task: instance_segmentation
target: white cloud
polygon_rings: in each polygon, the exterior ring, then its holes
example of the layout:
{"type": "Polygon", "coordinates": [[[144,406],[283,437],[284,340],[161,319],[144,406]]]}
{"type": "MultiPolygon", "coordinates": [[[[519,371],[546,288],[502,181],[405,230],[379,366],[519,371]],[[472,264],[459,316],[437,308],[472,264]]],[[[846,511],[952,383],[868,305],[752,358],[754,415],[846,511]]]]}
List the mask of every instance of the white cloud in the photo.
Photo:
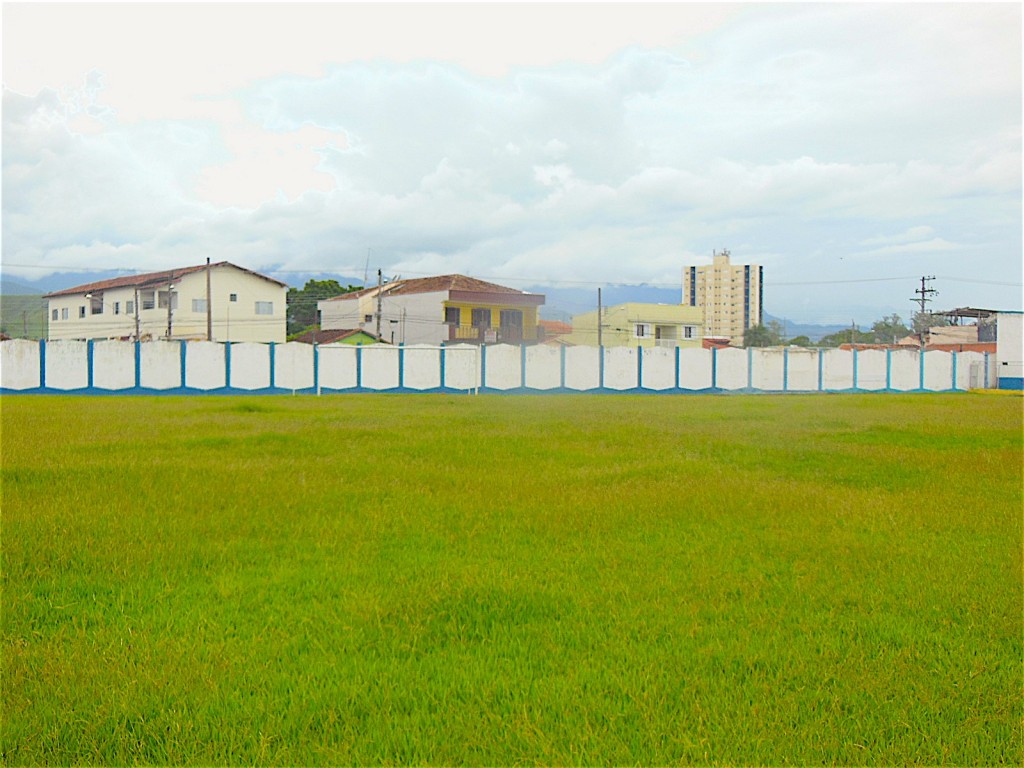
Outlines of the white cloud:
{"type": "MultiPolygon", "coordinates": [[[[1020,10],[1018,6],[811,5],[688,9],[666,6],[457,7],[479,37],[445,32],[450,6],[394,9],[243,6],[251,34],[226,58],[218,46],[240,10],[212,6],[202,31],[189,28],[199,8],[104,6],[96,12],[119,14],[137,32],[148,24],[162,31],[123,41],[69,34],[65,25],[44,41],[29,21],[45,17],[88,26],[89,15],[55,6],[40,12],[4,8],[3,263],[81,267],[160,268],[216,256],[255,267],[362,274],[369,248],[375,265],[407,274],[458,271],[511,278],[676,283],[683,265],[728,246],[738,260],[760,258],[776,282],[873,276],[880,270],[915,269],[1020,281],[1021,223],[1020,10]],[[421,22],[416,35],[381,36],[396,12],[421,22]],[[586,35],[564,35],[583,12],[591,22],[586,35]],[[182,38],[195,44],[193,58],[177,56],[182,38]]],[[[895,301],[906,288],[888,294],[868,285],[863,301],[895,301]]],[[[779,291],[777,299],[804,305],[806,296],[779,291]]],[[[836,300],[823,294],[812,301],[831,311],[836,300]]]]}

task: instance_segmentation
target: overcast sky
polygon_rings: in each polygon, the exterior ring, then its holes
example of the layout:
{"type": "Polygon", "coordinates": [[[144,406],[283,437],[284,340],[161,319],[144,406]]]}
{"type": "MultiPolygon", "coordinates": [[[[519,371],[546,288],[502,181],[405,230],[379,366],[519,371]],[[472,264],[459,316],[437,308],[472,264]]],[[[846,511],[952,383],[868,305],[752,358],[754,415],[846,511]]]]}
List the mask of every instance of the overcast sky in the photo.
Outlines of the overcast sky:
{"type": "Polygon", "coordinates": [[[409,277],[458,272],[517,286],[643,283],[680,288],[684,265],[709,263],[714,250],[729,248],[735,262],[764,265],[766,310],[805,322],[868,322],[892,311],[907,317],[921,275],[936,275],[937,309],[968,305],[1020,309],[1022,288],[1021,4],[390,4],[36,4],[3,4],[3,272],[29,279],[69,270],[122,268],[146,271],[223,260],[264,271],[341,273],[361,279],[366,268],[409,277]]]}

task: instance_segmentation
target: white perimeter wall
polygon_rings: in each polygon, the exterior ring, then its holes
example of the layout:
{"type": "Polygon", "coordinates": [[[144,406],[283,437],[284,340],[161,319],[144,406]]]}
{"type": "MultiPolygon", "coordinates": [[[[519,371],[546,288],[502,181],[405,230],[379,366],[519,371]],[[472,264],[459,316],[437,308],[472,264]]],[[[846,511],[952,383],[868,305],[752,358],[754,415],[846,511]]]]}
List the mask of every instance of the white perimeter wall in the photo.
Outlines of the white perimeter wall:
{"type": "MultiPolygon", "coordinates": [[[[471,389],[482,386],[498,391],[596,390],[633,391],[640,387],[656,391],[690,390],[759,391],[812,391],[821,390],[902,391],[945,391],[995,385],[998,371],[994,358],[978,353],[926,352],[922,357],[916,350],[862,351],[788,349],[724,350],[615,348],[493,345],[482,348],[468,344],[448,346],[330,345],[233,343],[229,351],[222,343],[161,341],[141,343],[105,341],[92,344],[92,388],[109,391],[134,389],[136,378],[136,354],[141,367],[137,378],[143,390],[193,389],[212,392],[228,387],[245,391],[282,390],[395,390],[471,389]]],[[[0,385],[8,391],[31,390],[41,387],[40,366],[45,358],[45,384],[48,389],[71,391],[89,388],[89,345],[81,341],[55,341],[44,346],[23,339],[0,342],[0,385]]]]}

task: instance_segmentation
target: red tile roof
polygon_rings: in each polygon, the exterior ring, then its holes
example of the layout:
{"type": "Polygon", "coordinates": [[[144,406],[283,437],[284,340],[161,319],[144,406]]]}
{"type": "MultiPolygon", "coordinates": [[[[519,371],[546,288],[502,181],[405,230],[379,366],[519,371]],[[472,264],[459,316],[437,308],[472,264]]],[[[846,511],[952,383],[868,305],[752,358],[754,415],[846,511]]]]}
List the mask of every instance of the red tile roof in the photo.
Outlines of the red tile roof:
{"type": "Polygon", "coordinates": [[[332,329],[328,330],[313,330],[305,332],[291,339],[300,343],[315,344],[326,344],[338,342],[361,333],[373,339],[376,338],[374,334],[368,331],[361,329],[332,329]]]}
{"type": "MultiPolygon", "coordinates": [[[[44,298],[87,293],[123,287],[137,287],[158,286],[185,275],[201,271],[206,269],[206,264],[198,266],[179,268],[157,272],[145,273],[114,278],[81,285],[68,288],[46,294],[44,298]]],[[[240,270],[277,284],[288,287],[286,283],[224,261],[211,264],[210,268],[227,266],[240,270]]]]}
{"type": "MultiPolygon", "coordinates": [[[[446,275],[411,279],[400,279],[383,286],[383,295],[387,296],[448,291],[460,291],[497,294],[530,295],[523,291],[459,274],[446,275]]],[[[330,301],[338,301],[356,299],[363,296],[376,294],[377,286],[373,286],[331,298],[330,301]]]]}

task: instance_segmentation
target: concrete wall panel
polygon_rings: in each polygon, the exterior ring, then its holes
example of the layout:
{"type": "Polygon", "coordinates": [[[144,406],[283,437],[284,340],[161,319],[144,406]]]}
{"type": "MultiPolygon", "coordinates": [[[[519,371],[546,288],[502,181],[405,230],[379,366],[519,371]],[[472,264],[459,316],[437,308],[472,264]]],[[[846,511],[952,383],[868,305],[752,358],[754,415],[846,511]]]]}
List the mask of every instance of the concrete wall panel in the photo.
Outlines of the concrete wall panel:
{"type": "Polygon", "coordinates": [[[410,346],[404,348],[404,378],[403,385],[408,388],[419,390],[433,389],[440,386],[440,350],[435,347],[424,347],[410,346]]]}
{"type": "Polygon", "coordinates": [[[314,349],[312,345],[295,342],[284,343],[275,347],[275,384],[278,388],[297,390],[312,388],[315,384],[313,366],[314,349]]]}
{"type": "Polygon", "coordinates": [[[318,351],[319,361],[318,371],[320,388],[340,390],[355,388],[357,384],[356,365],[357,348],[353,345],[337,344],[319,345],[318,351]]]}
{"type": "Polygon", "coordinates": [[[886,388],[887,378],[887,356],[884,350],[862,350],[857,352],[857,388],[872,391],[882,390],[886,388]]]}
{"type": "Polygon", "coordinates": [[[232,344],[230,348],[230,376],[229,387],[248,390],[255,390],[270,387],[270,345],[241,342],[232,344]]]}
{"type": "Polygon", "coordinates": [[[54,389],[68,390],[81,389],[88,387],[87,342],[64,340],[47,343],[46,355],[46,378],[47,386],[54,389]]]}
{"type": "Polygon", "coordinates": [[[362,387],[370,389],[383,390],[394,389],[399,386],[398,357],[398,349],[387,345],[375,344],[362,348],[362,387]]]}
{"type": "Polygon", "coordinates": [[[446,347],[444,353],[445,372],[443,385],[447,388],[462,390],[469,390],[480,386],[481,362],[480,349],[477,345],[461,344],[446,347]]]}
{"type": "Polygon", "coordinates": [[[566,348],[566,368],[565,381],[567,389],[582,390],[595,389],[599,387],[599,351],[597,347],[580,346],[566,348]]]}
{"type": "Polygon", "coordinates": [[[918,389],[920,385],[919,354],[917,350],[912,349],[890,350],[890,388],[899,391],[909,391],[918,389]]]}
{"type": "Polygon", "coordinates": [[[526,387],[537,390],[547,390],[557,388],[561,385],[561,348],[547,345],[529,346],[526,351],[526,387]]]}
{"type": "Polygon", "coordinates": [[[15,390],[32,389],[40,386],[40,346],[38,342],[26,340],[14,339],[0,342],[0,388],[15,390]]]}
{"type": "Polygon", "coordinates": [[[114,391],[133,388],[135,384],[135,351],[134,344],[120,341],[96,341],[93,348],[93,384],[96,388],[114,391]]]}
{"type": "Polygon", "coordinates": [[[220,389],[226,386],[225,351],[224,345],[216,342],[197,341],[195,342],[180,342],[185,345],[186,353],[186,371],[185,382],[187,387],[204,390],[220,389]]]}
{"type": "Polygon", "coordinates": [[[712,354],[711,350],[688,348],[680,350],[679,373],[680,387],[684,389],[699,390],[710,388],[712,384],[711,368],[712,364],[712,354]]]}
{"type": "Polygon", "coordinates": [[[157,390],[180,388],[182,384],[181,377],[180,346],[181,342],[153,341],[141,343],[140,348],[140,387],[157,390]]]}
{"type": "Polygon", "coordinates": [[[951,353],[942,351],[929,351],[924,353],[924,366],[925,370],[924,381],[924,389],[934,391],[944,391],[952,388],[952,358],[951,353]]]}
{"type": "Polygon", "coordinates": [[[637,359],[640,351],[636,348],[620,347],[604,348],[605,356],[605,365],[604,384],[606,388],[617,390],[632,389],[638,387],[638,378],[637,359]]]}
{"type": "Polygon", "coordinates": [[[853,385],[853,358],[851,352],[837,349],[823,350],[822,371],[822,389],[826,391],[843,390],[851,389],[853,385]]]}
{"type": "Polygon", "coordinates": [[[641,386],[649,389],[660,390],[674,388],[676,383],[676,350],[672,348],[656,348],[641,351],[643,355],[642,376],[641,386]]]}
{"type": "Polygon", "coordinates": [[[717,350],[716,355],[717,360],[716,369],[717,387],[729,390],[736,390],[746,388],[748,384],[748,359],[746,350],[731,348],[717,350]]]}
{"type": "Polygon", "coordinates": [[[487,346],[486,353],[485,387],[503,390],[517,388],[522,385],[521,366],[521,358],[522,352],[520,347],[503,344],[487,346]]]}
{"type": "Polygon", "coordinates": [[[750,356],[752,368],[751,373],[752,387],[757,390],[768,391],[782,391],[784,384],[784,351],[777,349],[753,349],[750,356]]]}
{"type": "Polygon", "coordinates": [[[787,382],[787,390],[792,391],[818,391],[818,363],[819,351],[797,348],[789,348],[787,355],[787,365],[788,369],[787,382]]]}

